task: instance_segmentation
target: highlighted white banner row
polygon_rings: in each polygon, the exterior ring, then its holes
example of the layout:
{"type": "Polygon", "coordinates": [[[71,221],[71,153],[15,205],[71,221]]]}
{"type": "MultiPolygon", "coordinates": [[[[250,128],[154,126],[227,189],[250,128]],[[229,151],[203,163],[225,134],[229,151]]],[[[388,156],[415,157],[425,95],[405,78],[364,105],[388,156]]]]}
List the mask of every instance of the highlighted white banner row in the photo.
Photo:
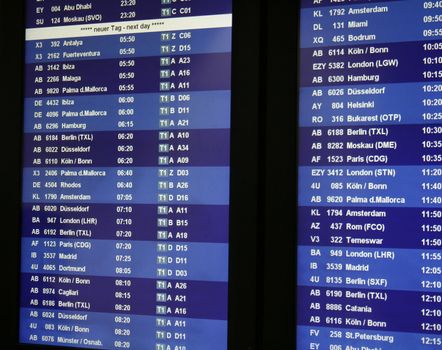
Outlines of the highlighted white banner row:
{"type": "Polygon", "coordinates": [[[121,22],[110,22],[106,23],[73,25],[52,27],[36,28],[26,29],[26,41],[37,40],[43,40],[65,38],[86,37],[112,35],[118,35],[133,34],[151,32],[157,32],[181,30],[187,30],[232,27],[232,14],[186,17],[149,20],[145,20],[121,22]]]}

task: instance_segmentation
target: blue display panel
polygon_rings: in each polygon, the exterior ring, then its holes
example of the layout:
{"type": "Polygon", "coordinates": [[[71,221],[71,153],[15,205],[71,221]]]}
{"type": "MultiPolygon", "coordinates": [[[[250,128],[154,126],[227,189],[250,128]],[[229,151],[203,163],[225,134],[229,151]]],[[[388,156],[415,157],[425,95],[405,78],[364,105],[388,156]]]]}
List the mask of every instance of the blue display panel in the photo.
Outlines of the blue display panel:
{"type": "Polygon", "coordinates": [[[27,0],[23,177],[23,206],[21,252],[20,342],[29,344],[111,349],[194,350],[227,350],[228,249],[230,152],[231,0],[212,1],[138,0],[27,0]]]}
{"type": "Polygon", "coordinates": [[[442,350],[442,50],[442,3],[438,1],[403,0],[399,1],[304,0],[300,2],[299,150],[297,336],[297,349],[362,350],[442,350]]]}

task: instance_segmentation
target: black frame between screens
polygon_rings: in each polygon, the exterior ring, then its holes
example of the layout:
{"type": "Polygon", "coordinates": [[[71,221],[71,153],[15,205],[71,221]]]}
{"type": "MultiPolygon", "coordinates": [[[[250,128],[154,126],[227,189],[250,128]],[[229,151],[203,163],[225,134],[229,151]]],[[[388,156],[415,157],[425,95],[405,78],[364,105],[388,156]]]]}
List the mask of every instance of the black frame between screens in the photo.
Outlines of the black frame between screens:
{"type": "MultiPolygon", "coordinates": [[[[229,334],[228,338],[229,350],[253,350],[258,348],[258,309],[261,299],[257,294],[258,280],[257,276],[258,242],[263,233],[258,214],[260,208],[259,187],[262,171],[258,155],[259,133],[263,112],[260,90],[261,50],[261,28],[262,0],[255,1],[252,5],[246,1],[233,0],[232,93],[231,168],[230,252],[229,263],[229,334]]],[[[1,345],[5,345],[9,349],[73,349],[69,347],[25,345],[18,343],[18,335],[20,247],[21,193],[21,174],[23,99],[23,76],[25,21],[24,0],[9,1],[0,0],[0,13],[1,35],[0,49],[1,57],[1,98],[2,106],[0,112],[2,116],[1,155],[2,159],[1,176],[1,196],[4,204],[1,209],[2,245],[2,304],[3,324],[1,345]]]]}
{"type": "Polygon", "coordinates": [[[263,282],[262,335],[260,342],[263,350],[296,349],[296,314],[297,226],[297,201],[298,113],[298,55],[300,0],[268,0],[266,5],[265,62],[265,88],[266,112],[262,138],[266,144],[263,150],[265,169],[263,210],[265,234],[265,240],[262,248],[263,264],[263,282]]]}

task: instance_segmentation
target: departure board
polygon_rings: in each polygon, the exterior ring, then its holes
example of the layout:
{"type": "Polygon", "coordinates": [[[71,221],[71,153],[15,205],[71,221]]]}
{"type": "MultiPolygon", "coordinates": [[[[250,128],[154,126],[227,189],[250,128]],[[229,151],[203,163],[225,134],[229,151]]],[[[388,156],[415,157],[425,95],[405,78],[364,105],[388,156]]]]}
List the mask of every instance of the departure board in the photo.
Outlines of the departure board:
{"type": "Polygon", "coordinates": [[[297,324],[297,349],[359,350],[442,350],[442,49],[442,2],[432,0],[361,1],[342,0],[301,0],[300,8],[299,138],[297,324]]]}
{"type": "Polygon", "coordinates": [[[227,332],[230,144],[230,113],[232,0],[26,0],[25,106],[24,110],[21,262],[20,343],[97,349],[176,350],[227,350],[227,332]]]}

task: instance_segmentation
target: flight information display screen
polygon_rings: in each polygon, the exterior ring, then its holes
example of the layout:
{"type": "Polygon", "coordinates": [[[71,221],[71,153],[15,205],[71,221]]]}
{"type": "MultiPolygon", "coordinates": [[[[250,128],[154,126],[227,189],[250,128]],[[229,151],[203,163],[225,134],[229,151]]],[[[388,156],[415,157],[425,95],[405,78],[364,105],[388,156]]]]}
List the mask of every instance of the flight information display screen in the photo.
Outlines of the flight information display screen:
{"type": "Polygon", "coordinates": [[[24,115],[23,207],[21,249],[20,343],[110,349],[201,350],[227,350],[228,251],[230,148],[231,35],[232,0],[26,0],[25,110],[24,115]]]}
{"type": "Polygon", "coordinates": [[[299,152],[297,320],[297,349],[359,350],[442,350],[442,50],[442,3],[434,0],[359,1],[341,0],[301,0],[300,5],[299,152]]]}

